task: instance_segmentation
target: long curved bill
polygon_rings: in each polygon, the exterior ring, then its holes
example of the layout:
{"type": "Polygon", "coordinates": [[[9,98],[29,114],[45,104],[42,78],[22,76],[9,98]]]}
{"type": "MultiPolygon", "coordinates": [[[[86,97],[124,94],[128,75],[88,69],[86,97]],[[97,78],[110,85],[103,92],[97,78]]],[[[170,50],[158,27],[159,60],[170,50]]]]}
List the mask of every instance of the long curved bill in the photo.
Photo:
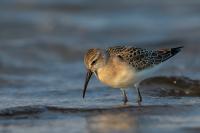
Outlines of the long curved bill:
{"type": "Polygon", "coordinates": [[[83,93],[83,97],[84,99],[85,95],[89,81],[93,73],[92,71],[88,69],[85,81],[83,93]]]}

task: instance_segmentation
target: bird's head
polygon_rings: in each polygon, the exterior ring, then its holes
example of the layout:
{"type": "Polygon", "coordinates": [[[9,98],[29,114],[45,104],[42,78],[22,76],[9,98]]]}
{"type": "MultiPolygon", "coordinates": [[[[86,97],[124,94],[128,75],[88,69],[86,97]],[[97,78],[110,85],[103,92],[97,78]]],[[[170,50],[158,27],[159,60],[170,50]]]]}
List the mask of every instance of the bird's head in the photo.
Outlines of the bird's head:
{"type": "Polygon", "coordinates": [[[87,69],[87,73],[85,82],[84,87],[83,94],[83,98],[84,98],[86,91],[88,83],[93,73],[96,73],[97,75],[97,70],[105,65],[107,60],[108,55],[107,54],[104,50],[95,48],[91,49],[89,49],[85,55],[84,58],[84,62],[87,69]]]}

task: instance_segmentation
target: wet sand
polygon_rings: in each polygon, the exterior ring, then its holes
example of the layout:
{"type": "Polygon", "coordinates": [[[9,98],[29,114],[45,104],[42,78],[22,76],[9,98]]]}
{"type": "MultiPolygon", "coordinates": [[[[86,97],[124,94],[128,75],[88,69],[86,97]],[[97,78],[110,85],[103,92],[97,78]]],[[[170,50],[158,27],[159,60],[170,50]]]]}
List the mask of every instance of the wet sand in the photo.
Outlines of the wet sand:
{"type": "Polygon", "coordinates": [[[189,132],[195,133],[199,132],[199,128],[200,118],[199,120],[200,110],[199,105],[160,105],[136,106],[129,106],[125,106],[102,108],[64,108],[52,106],[27,106],[5,109],[0,112],[1,125],[0,132],[28,132],[26,131],[33,132],[85,132],[113,133],[120,132],[150,132],[150,133],[162,131],[163,132],[178,132],[176,133],[189,132]]]}

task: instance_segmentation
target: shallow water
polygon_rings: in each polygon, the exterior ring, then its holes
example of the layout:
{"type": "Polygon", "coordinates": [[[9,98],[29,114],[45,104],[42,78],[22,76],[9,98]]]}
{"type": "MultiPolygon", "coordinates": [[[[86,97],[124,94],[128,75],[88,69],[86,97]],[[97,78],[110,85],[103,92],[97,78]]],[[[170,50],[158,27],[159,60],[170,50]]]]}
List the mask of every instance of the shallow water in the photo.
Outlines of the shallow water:
{"type": "Polygon", "coordinates": [[[127,0],[118,2],[110,1],[105,1],[75,0],[71,1],[21,0],[17,1],[13,0],[1,0],[0,3],[0,111],[0,131],[3,132],[52,132],[68,132],[73,133],[82,132],[107,132],[111,133],[122,132],[168,132],[172,131],[177,132],[198,132],[200,128],[200,97],[200,62],[199,58],[200,42],[199,38],[200,30],[200,2],[192,0],[147,1],[146,0],[138,1],[127,0]],[[138,107],[135,101],[136,97],[135,90],[128,90],[129,103],[126,107],[122,104],[120,91],[103,85],[94,78],[90,82],[86,98],[82,100],[82,91],[85,75],[85,69],[83,63],[83,55],[88,48],[95,47],[103,48],[115,45],[127,45],[125,44],[140,47],[146,47],[150,49],[165,47],[185,46],[182,52],[162,65],[161,69],[154,73],[153,78],[148,79],[141,83],[140,87],[144,99],[141,107],[138,107]]]}

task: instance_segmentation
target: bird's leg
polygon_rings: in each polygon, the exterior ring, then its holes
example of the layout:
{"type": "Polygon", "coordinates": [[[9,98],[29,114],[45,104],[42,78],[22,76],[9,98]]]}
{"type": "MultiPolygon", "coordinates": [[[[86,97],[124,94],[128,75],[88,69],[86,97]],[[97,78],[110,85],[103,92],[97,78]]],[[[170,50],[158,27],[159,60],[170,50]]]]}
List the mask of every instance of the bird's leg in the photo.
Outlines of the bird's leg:
{"type": "Polygon", "coordinates": [[[127,98],[126,91],[123,89],[120,90],[122,91],[124,106],[128,101],[128,96],[127,98]]]}
{"type": "Polygon", "coordinates": [[[135,84],[135,86],[137,93],[137,99],[138,105],[141,105],[142,99],[142,97],[140,91],[138,87],[138,84],[135,84]]]}

